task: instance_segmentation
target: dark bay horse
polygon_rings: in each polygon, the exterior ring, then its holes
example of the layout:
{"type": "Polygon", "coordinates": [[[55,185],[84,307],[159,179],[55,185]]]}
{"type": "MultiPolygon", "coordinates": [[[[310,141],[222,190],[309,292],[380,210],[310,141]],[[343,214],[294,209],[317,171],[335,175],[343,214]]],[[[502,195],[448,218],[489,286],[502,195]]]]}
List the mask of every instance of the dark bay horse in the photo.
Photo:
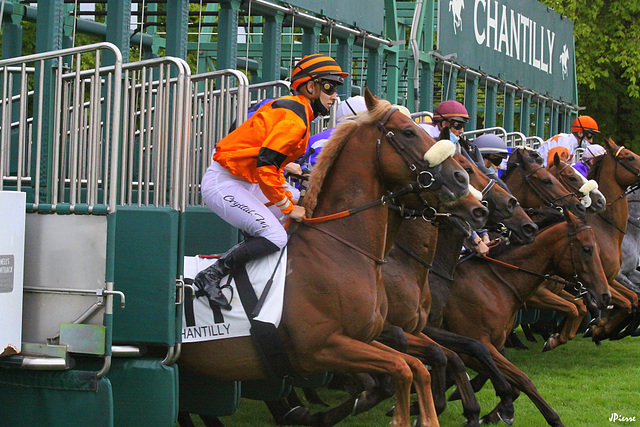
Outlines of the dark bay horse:
{"type": "Polygon", "coordinates": [[[601,213],[589,215],[588,219],[596,234],[601,250],[602,263],[612,291],[612,302],[616,308],[609,313],[609,317],[594,328],[592,332],[593,338],[596,342],[607,337],[616,338],[618,333],[626,324],[637,310],[638,304],[638,295],[621,284],[616,280],[622,261],[622,242],[627,228],[628,210],[628,203],[626,197],[627,187],[636,186],[640,179],[640,156],[608,139],[602,143],[607,152],[605,155],[596,157],[589,171],[588,178],[596,180],[600,189],[607,199],[607,210],[601,213]]]}
{"type": "MultiPolygon", "coordinates": [[[[473,258],[457,267],[455,277],[450,287],[450,297],[444,312],[444,325],[447,330],[479,340],[488,347],[494,360],[501,371],[514,388],[514,399],[521,390],[530,398],[551,426],[563,426],[558,415],[542,397],[531,380],[503,356],[500,350],[504,347],[505,341],[512,328],[517,311],[541,284],[546,273],[555,274],[568,280],[578,277],[594,296],[599,306],[604,307],[609,303],[608,287],[600,259],[594,233],[586,223],[566,210],[564,215],[566,220],[541,230],[532,244],[521,246],[512,246],[510,250],[491,256],[503,264],[495,264],[479,257],[473,258]]],[[[471,359],[464,358],[466,364],[481,373],[483,368],[471,359]]],[[[495,409],[488,421],[497,423],[498,419],[495,409]]]]}
{"type": "MultiPolygon", "coordinates": [[[[409,404],[411,384],[415,386],[421,410],[420,424],[438,426],[430,388],[430,376],[422,362],[374,341],[382,330],[386,309],[386,296],[382,280],[382,267],[388,236],[388,208],[381,203],[352,215],[310,226],[302,226],[290,237],[283,319],[278,329],[295,370],[302,375],[319,371],[343,373],[386,373],[392,375],[397,403],[392,425],[405,426],[410,425],[409,404]]],[[[434,143],[411,119],[394,110],[388,102],[375,99],[367,89],[365,96],[369,114],[340,124],[323,150],[315,169],[305,204],[312,217],[323,217],[366,205],[402,188],[410,188],[416,192],[403,196],[402,202],[409,208],[422,209],[425,202],[432,204],[456,200],[468,194],[468,175],[449,155],[448,149],[434,143]]],[[[248,380],[268,378],[268,373],[249,336],[208,342],[184,344],[179,364],[195,373],[221,380],[248,380]]]]}

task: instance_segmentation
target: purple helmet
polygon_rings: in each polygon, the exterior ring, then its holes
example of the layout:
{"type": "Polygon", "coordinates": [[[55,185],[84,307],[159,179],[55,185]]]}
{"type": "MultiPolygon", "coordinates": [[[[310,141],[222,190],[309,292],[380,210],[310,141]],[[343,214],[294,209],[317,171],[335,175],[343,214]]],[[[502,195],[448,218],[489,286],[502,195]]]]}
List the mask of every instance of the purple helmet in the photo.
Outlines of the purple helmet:
{"type": "Polygon", "coordinates": [[[439,104],[435,109],[433,116],[433,122],[440,122],[446,120],[450,120],[455,118],[461,121],[466,122],[469,118],[467,110],[463,104],[457,101],[453,100],[448,100],[439,104]]]}

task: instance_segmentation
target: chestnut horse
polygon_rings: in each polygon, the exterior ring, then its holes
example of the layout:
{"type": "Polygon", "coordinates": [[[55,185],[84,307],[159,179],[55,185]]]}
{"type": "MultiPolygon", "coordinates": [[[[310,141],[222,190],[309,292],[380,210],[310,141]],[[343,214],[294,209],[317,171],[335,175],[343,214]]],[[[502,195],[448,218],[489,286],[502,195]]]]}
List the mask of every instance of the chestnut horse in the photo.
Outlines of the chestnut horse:
{"type": "MultiPolygon", "coordinates": [[[[320,371],[347,373],[369,372],[391,374],[395,386],[396,409],[392,422],[396,426],[410,426],[409,408],[411,385],[415,386],[421,410],[420,423],[426,426],[438,426],[430,388],[430,376],[422,362],[374,341],[382,330],[386,308],[386,296],[382,280],[382,261],[385,257],[387,235],[389,212],[384,203],[371,203],[376,200],[384,202],[388,193],[404,188],[416,191],[401,198],[408,208],[422,208],[424,203],[456,200],[468,194],[468,175],[450,156],[450,150],[434,143],[411,119],[394,109],[387,101],[375,99],[368,90],[364,92],[369,114],[340,124],[323,150],[311,180],[310,189],[304,202],[310,216],[314,218],[345,212],[360,206],[372,206],[355,214],[309,226],[301,226],[289,239],[283,319],[278,328],[286,351],[297,373],[303,375],[320,371]]],[[[251,380],[268,378],[268,372],[249,336],[214,341],[184,344],[179,364],[195,373],[221,380],[251,380]]]]}
{"type": "MultiPolygon", "coordinates": [[[[542,397],[531,380],[521,371],[506,359],[500,352],[511,329],[517,312],[543,281],[546,273],[553,273],[571,281],[576,277],[582,281],[601,307],[606,307],[610,297],[594,233],[584,221],[565,210],[565,222],[560,222],[540,231],[532,244],[515,247],[490,257],[497,259],[496,264],[478,256],[458,265],[454,279],[450,286],[450,297],[444,311],[444,325],[447,330],[479,340],[488,347],[494,360],[501,371],[514,388],[514,400],[521,390],[530,398],[551,426],[563,426],[558,415],[542,397]]],[[[484,368],[473,361],[463,357],[468,366],[479,372],[484,368]]],[[[490,422],[498,422],[497,407],[486,420],[490,422]]]]}
{"type": "MultiPolygon", "coordinates": [[[[408,333],[408,352],[424,360],[432,366],[432,387],[436,408],[440,413],[446,405],[445,392],[448,387],[445,374],[445,367],[457,385],[462,397],[463,411],[469,425],[478,425],[479,407],[467,379],[465,367],[458,355],[450,350],[458,350],[438,345],[425,331],[431,305],[431,294],[427,278],[435,253],[436,241],[442,239],[456,239],[454,235],[438,234],[438,229],[429,223],[416,221],[410,222],[401,222],[399,231],[383,271],[389,306],[388,322],[402,328],[408,333]]],[[[460,154],[453,157],[465,168],[469,175],[471,184],[482,192],[483,201],[491,207],[490,219],[495,222],[509,219],[517,207],[517,202],[514,197],[490,180],[465,156],[460,154]]],[[[509,384],[502,378],[497,380],[497,394],[504,398],[503,402],[506,414],[513,415],[509,384]]],[[[460,227],[456,218],[449,218],[448,222],[452,222],[457,234],[463,236],[457,246],[458,253],[462,245],[462,239],[466,234],[464,228],[460,227]]],[[[469,352],[468,339],[450,335],[449,339],[453,345],[467,344],[464,350],[469,352]]],[[[489,357],[485,357],[489,364],[494,365],[489,357]]],[[[501,377],[497,369],[494,364],[495,373],[501,377]]]]}
{"type": "Polygon", "coordinates": [[[640,180],[640,156],[608,139],[602,143],[607,152],[605,155],[596,157],[589,171],[588,177],[597,181],[600,189],[608,201],[606,211],[598,214],[591,214],[588,219],[596,234],[601,250],[602,263],[612,290],[612,301],[615,307],[611,312],[609,318],[593,328],[592,334],[595,342],[607,338],[617,338],[618,332],[625,326],[632,314],[638,307],[638,295],[621,284],[616,280],[622,261],[622,242],[626,231],[628,215],[627,188],[631,186],[637,186],[640,180]]]}
{"type": "MultiPolygon", "coordinates": [[[[441,413],[446,405],[445,390],[439,387],[444,385],[444,370],[449,358],[457,368],[454,373],[459,387],[468,391],[463,402],[469,425],[478,426],[479,406],[471,388],[463,363],[455,354],[438,346],[420,332],[426,316],[421,319],[407,319],[407,309],[410,317],[414,316],[423,298],[408,299],[408,295],[399,296],[391,288],[398,286],[396,281],[397,248],[394,244],[386,259],[387,263],[383,267],[384,283],[389,303],[385,331],[377,340],[394,348],[402,347],[403,351],[407,350],[405,343],[409,344],[410,353],[432,367],[432,387],[436,412],[441,413]],[[400,340],[402,345],[394,345],[400,340]],[[399,338],[398,333],[405,335],[399,338]]],[[[500,217],[508,216],[515,205],[515,199],[503,190],[488,188],[489,180],[474,176],[467,159],[456,153],[454,157],[469,174],[471,185],[481,190],[470,192],[466,197],[456,201],[442,204],[437,211],[430,208],[417,211],[393,205],[388,228],[388,236],[395,236],[395,242],[404,241],[412,246],[422,238],[416,231],[429,227],[429,221],[435,221],[443,217],[453,219],[466,229],[483,227],[488,219],[488,211],[481,201],[485,188],[494,208],[502,213],[500,217]]],[[[329,410],[311,413],[293,393],[284,400],[265,402],[278,424],[289,425],[331,426],[348,416],[364,412],[393,395],[393,387],[388,387],[387,378],[378,377],[374,378],[361,374],[351,379],[360,386],[349,400],[329,410]]],[[[426,273],[422,273],[423,280],[414,283],[415,276],[421,272],[401,271],[409,281],[400,285],[405,287],[412,286],[418,289],[418,293],[429,291],[420,287],[425,287],[426,273]]],[[[428,258],[433,256],[428,251],[435,251],[435,243],[428,241],[420,242],[419,246],[428,258]]],[[[304,390],[308,397],[311,390],[304,390]]]]}
{"type": "MultiPolygon", "coordinates": [[[[560,331],[551,335],[546,341],[542,351],[549,351],[565,343],[574,338],[581,323],[588,310],[583,301],[564,289],[564,285],[551,281],[545,281],[527,301],[527,308],[551,310],[559,311],[565,315],[565,321],[560,331]]],[[[606,207],[606,200],[603,194],[599,191],[597,182],[588,180],[569,164],[561,160],[556,153],[553,161],[546,167],[553,176],[557,178],[566,189],[578,195],[589,213],[599,213],[604,211],[606,207]]]]}

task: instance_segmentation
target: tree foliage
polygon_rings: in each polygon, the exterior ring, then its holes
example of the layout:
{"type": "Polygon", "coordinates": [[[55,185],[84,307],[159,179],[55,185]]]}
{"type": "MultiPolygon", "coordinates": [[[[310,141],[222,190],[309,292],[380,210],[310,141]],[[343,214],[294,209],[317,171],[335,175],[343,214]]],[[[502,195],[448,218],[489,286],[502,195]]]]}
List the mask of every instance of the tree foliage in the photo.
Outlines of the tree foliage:
{"type": "Polygon", "coordinates": [[[581,113],[590,115],[597,120],[604,135],[609,136],[618,142],[633,148],[635,152],[640,152],[640,135],[635,135],[630,129],[640,129],[640,117],[637,113],[640,108],[640,44],[640,2],[624,0],[540,0],[546,5],[572,20],[574,24],[574,30],[577,79],[580,105],[585,106],[586,110],[581,113]]]}

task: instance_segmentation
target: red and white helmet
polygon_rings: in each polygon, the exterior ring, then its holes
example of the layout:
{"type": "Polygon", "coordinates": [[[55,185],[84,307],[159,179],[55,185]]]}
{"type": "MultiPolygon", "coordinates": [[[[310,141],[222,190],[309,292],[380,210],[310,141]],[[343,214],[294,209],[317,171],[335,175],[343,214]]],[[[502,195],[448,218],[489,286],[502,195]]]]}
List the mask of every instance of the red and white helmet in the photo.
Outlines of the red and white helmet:
{"type": "Polygon", "coordinates": [[[436,108],[433,115],[433,122],[440,122],[446,120],[448,121],[454,119],[465,122],[469,119],[468,111],[463,104],[457,101],[453,100],[448,100],[439,104],[436,108]]]}

